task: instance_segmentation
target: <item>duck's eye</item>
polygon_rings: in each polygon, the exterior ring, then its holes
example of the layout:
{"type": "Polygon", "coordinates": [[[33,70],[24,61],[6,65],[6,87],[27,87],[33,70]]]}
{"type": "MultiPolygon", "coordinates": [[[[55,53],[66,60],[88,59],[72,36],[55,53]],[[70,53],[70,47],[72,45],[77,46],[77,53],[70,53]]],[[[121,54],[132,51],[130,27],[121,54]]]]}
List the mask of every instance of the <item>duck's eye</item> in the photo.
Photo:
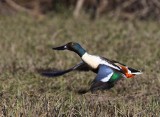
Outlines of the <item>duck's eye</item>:
{"type": "Polygon", "coordinates": [[[73,46],[76,44],[72,43],[70,44],[73,46]]]}

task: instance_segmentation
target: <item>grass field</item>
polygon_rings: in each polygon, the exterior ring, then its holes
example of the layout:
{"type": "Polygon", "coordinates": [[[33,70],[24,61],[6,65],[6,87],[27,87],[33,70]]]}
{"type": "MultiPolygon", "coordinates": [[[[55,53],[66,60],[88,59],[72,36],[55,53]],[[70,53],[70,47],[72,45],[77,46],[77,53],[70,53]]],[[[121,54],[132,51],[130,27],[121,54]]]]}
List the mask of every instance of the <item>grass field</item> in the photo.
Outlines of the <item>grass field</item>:
{"type": "Polygon", "coordinates": [[[0,16],[0,116],[25,117],[60,117],[64,116],[77,117],[160,117],[160,32],[159,23],[155,21],[124,21],[107,18],[103,18],[96,21],[90,21],[86,18],[78,20],[74,20],[66,16],[59,16],[46,18],[42,21],[38,21],[24,15],[18,15],[14,16],[0,16]],[[93,80],[95,76],[95,74],[91,72],[78,72],[76,71],[54,79],[50,79],[40,76],[36,71],[36,69],[51,69],[55,68],[62,69],[66,69],[74,65],[80,61],[80,59],[75,53],[67,51],[59,52],[51,50],[51,47],[64,44],[71,41],[79,42],[89,53],[103,56],[108,58],[117,60],[130,66],[139,69],[143,71],[143,75],[138,76],[133,79],[124,79],[118,82],[116,86],[110,90],[101,92],[100,90],[93,94],[89,92],[83,95],[78,94],[77,91],[82,89],[89,88],[89,82],[93,80]]]}

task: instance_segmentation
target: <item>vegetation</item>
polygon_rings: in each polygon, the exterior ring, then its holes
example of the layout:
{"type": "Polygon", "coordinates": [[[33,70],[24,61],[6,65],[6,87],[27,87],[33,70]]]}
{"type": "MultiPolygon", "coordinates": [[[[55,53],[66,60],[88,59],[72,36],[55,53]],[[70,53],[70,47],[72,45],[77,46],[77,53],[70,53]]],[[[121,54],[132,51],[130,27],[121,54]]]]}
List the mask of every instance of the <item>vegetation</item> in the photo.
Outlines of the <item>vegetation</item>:
{"type": "Polygon", "coordinates": [[[159,108],[160,108],[160,55],[160,43],[159,38],[160,36],[159,23],[151,21],[140,21],[136,20],[132,21],[123,21],[114,19],[110,19],[106,17],[92,22],[84,15],[83,20],[74,20],[67,15],[52,17],[45,18],[43,21],[38,21],[24,15],[9,16],[0,16],[0,54],[1,52],[0,60],[0,116],[40,117],[46,116],[50,117],[59,116],[74,116],[83,117],[87,116],[94,117],[143,117],[158,117],[160,114],[159,108]],[[93,80],[96,74],[89,72],[80,72],[76,71],[57,78],[51,79],[43,77],[37,73],[37,69],[52,69],[56,68],[61,69],[66,69],[74,65],[80,61],[80,58],[74,53],[68,51],[60,52],[54,51],[50,48],[52,47],[61,45],[71,41],[78,42],[92,54],[102,55],[102,56],[117,60],[130,66],[144,71],[143,75],[138,76],[133,79],[123,79],[117,83],[115,87],[110,90],[101,92],[101,90],[93,94],[89,92],[83,95],[77,94],[78,90],[84,89],[89,87],[88,83],[93,80]]]}
{"type": "Polygon", "coordinates": [[[12,11],[24,12],[27,14],[37,18],[42,19],[45,15],[43,14],[49,13],[47,12],[53,11],[57,13],[59,12],[63,12],[69,9],[72,13],[74,18],[79,18],[81,15],[82,11],[84,11],[90,14],[90,18],[93,19],[98,18],[102,16],[102,14],[107,14],[108,16],[115,17],[119,17],[123,19],[131,19],[129,20],[138,19],[150,19],[159,20],[160,18],[160,1],[158,0],[26,0],[1,0],[0,3],[0,14],[11,14],[14,12],[12,11]]]}

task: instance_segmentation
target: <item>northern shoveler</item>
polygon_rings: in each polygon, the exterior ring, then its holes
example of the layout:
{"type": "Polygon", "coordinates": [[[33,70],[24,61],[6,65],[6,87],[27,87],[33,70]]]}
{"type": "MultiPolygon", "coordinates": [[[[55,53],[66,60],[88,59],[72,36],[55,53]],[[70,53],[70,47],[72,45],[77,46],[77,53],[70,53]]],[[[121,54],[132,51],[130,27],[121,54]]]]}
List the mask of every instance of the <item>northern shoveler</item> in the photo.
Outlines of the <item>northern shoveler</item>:
{"type": "Polygon", "coordinates": [[[92,80],[91,86],[90,88],[91,92],[98,90],[100,90],[109,89],[113,87],[116,82],[117,81],[122,78],[133,78],[134,76],[143,73],[138,70],[131,68],[119,62],[102,57],[94,55],[91,55],[88,53],[86,51],[80,44],[72,42],[71,42],[62,46],[53,48],[55,50],[68,50],[73,51],[79,55],[81,57],[82,61],[76,65],[69,69],[61,71],[49,72],[43,72],[42,74],[49,77],[54,77],[62,75],[71,71],[76,70],[82,68],[95,72],[97,75],[93,81],[92,80]]]}

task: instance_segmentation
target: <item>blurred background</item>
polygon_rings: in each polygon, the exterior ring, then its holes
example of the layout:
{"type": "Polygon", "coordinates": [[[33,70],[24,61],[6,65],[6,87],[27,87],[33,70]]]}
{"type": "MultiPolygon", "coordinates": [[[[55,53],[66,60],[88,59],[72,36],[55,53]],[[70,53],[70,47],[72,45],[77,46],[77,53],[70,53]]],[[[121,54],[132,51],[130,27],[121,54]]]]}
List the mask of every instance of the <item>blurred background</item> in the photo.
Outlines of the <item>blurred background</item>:
{"type": "Polygon", "coordinates": [[[0,0],[0,116],[7,117],[5,116],[34,117],[45,117],[68,116],[73,117],[77,116],[82,117],[88,116],[89,117],[159,117],[160,113],[160,51],[160,0],[0,0]],[[110,59],[116,60],[129,66],[143,71],[143,74],[131,79],[123,79],[118,82],[115,87],[108,91],[98,91],[94,94],[89,92],[83,95],[77,93],[78,91],[84,89],[88,89],[91,81],[95,78],[95,74],[91,72],[79,72],[75,71],[55,79],[49,79],[40,75],[36,70],[45,70],[66,69],[78,63],[81,59],[76,54],[68,51],[54,51],[50,48],[59,46],[71,41],[78,42],[91,54],[100,55],[110,59]]]}
{"type": "Polygon", "coordinates": [[[0,3],[0,13],[4,15],[8,14],[12,14],[18,12],[23,12],[40,18],[41,17],[49,13],[51,13],[55,15],[61,12],[67,12],[71,15],[69,16],[72,17],[76,18],[80,17],[82,12],[85,12],[92,19],[100,18],[104,15],[106,15],[114,17],[120,17],[124,19],[151,19],[158,20],[160,17],[160,1],[158,0],[109,0],[1,0],[0,3]]]}

